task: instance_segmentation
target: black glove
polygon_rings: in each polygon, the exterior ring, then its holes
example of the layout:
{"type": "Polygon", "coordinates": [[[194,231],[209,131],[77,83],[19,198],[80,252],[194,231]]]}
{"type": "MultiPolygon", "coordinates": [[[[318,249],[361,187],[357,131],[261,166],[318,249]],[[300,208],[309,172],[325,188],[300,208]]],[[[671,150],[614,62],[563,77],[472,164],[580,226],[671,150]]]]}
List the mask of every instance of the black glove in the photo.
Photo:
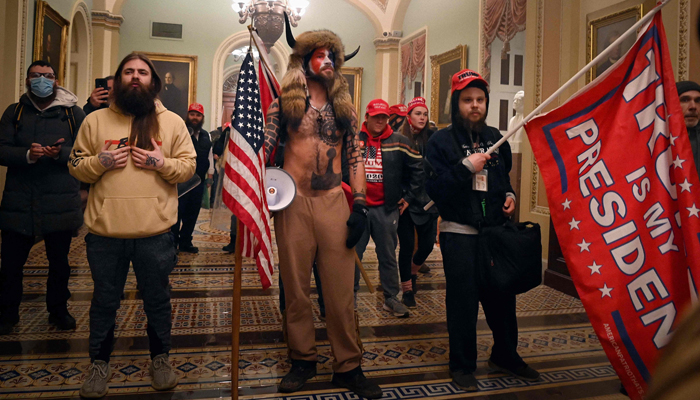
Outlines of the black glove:
{"type": "Polygon", "coordinates": [[[359,241],[367,226],[367,220],[368,208],[364,205],[355,203],[353,206],[353,210],[347,222],[347,226],[349,227],[348,237],[346,241],[346,246],[349,248],[353,248],[359,241]]]}

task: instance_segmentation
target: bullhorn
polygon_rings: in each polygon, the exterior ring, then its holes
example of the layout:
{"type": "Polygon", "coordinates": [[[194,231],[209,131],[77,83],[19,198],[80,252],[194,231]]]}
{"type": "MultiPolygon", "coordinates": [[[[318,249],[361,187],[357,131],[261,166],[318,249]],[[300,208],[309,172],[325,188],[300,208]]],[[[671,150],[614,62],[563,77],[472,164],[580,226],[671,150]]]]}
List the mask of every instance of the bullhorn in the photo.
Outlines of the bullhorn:
{"type": "Polygon", "coordinates": [[[273,167],[266,168],[265,183],[265,187],[268,207],[271,212],[281,211],[291,205],[296,195],[296,186],[294,180],[290,174],[281,168],[273,167]]]}

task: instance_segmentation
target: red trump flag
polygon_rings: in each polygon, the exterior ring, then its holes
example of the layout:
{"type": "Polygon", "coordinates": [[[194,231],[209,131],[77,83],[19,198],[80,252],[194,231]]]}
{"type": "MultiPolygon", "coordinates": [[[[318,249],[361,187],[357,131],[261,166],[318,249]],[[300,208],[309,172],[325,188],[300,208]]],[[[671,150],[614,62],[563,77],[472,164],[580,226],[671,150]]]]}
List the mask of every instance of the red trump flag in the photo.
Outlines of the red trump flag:
{"type": "Polygon", "coordinates": [[[644,395],[660,351],[667,344],[682,313],[697,296],[695,282],[700,276],[700,185],[675,85],[661,14],[657,13],[649,26],[622,60],[560,107],[528,122],[526,130],[546,188],[553,223],[572,278],[596,333],[610,361],[631,397],[640,400],[644,395]]]}

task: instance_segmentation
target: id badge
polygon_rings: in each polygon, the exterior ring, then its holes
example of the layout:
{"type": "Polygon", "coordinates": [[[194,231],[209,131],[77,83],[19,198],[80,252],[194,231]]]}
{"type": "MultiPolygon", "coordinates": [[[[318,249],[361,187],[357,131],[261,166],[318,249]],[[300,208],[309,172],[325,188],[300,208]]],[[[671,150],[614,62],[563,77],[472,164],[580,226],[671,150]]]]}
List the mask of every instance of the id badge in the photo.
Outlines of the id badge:
{"type": "Polygon", "coordinates": [[[477,191],[488,192],[488,171],[484,169],[473,176],[472,183],[472,189],[477,191]]]}

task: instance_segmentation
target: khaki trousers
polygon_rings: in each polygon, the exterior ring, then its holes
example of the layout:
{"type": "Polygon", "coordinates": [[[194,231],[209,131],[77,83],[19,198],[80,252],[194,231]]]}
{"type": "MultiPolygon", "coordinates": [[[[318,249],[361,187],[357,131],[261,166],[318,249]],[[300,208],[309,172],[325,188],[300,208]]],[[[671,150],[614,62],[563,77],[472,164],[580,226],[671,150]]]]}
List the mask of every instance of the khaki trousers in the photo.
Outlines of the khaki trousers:
{"type": "Polygon", "coordinates": [[[280,263],[280,272],[285,292],[288,341],[292,359],[311,361],[317,361],[317,354],[310,296],[310,283],[312,268],[315,259],[322,283],[326,312],[326,324],[328,336],[335,359],[333,366],[334,372],[347,372],[359,366],[362,354],[360,347],[354,312],[353,283],[354,275],[354,249],[348,249],[345,244],[347,236],[347,222],[350,212],[343,192],[339,191],[324,196],[316,197],[297,196],[289,207],[275,215],[275,227],[280,263]]]}

